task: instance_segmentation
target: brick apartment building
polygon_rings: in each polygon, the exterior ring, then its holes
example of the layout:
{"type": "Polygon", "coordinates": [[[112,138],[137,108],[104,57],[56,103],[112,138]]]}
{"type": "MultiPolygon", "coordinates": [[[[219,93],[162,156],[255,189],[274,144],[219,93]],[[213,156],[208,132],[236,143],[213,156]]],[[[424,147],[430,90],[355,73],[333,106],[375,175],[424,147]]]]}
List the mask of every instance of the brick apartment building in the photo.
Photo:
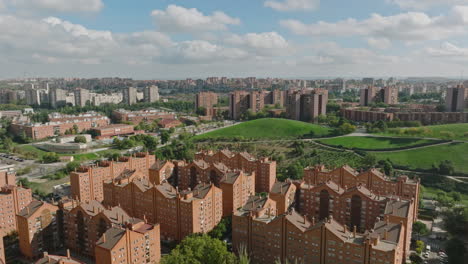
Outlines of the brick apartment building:
{"type": "Polygon", "coordinates": [[[94,130],[96,134],[96,138],[100,139],[107,138],[111,138],[115,136],[130,135],[135,133],[134,127],[133,125],[121,124],[111,124],[111,125],[99,127],[92,130],[94,130]]]}
{"type": "Polygon", "coordinates": [[[214,106],[219,103],[218,102],[218,94],[213,92],[201,92],[197,94],[196,93],[195,102],[195,110],[197,110],[200,108],[204,108],[205,110],[205,115],[208,116],[214,116],[214,106]]]}
{"type": "Polygon", "coordinates": [[[16,186],[16,177],[14,172],[0,172],[0,226],[2,230],[3,234],[7,235],[12,232],[17,230],[17,226],[16,215],[28,205],[32,200],[32,191],[21,186],[16,186]]]}
{"type": "Polygon", "coordinates": [[[328,91],[324,89],[304,89],[300,90],[291,90],[287,91],[286,100],[286,113],[287,117],[294,120],[298,120],[306,122],[310,122],[315,120],[318,116],[322,115],[326,115],[326,106],[328,102],[328,91]]]}
{"type": "Polygon", "coordinates": [[[68,250],[67,249],[68,256],[51,255],[46,252],[43,253],[43,257],[35,262],[35,264],[84,264],[86,263],[72,258],[70,255],[70,251],[68,250]]]}
{"type": "Polygon", "coordinates": [[[3,239],[5,234],[4,234],[3,230],[0,229],[0,264],[6,264],[5,252],[4,243],[3,239]]]}
{"type": "Polygon", "coordinates": [[[446,110],[450,112],[464,112],[466,107],[467,109],[468,107],[468,88],[465,88],[463,84],[462,84],[455,87],[447,88],[446,98],[445,100],[446,110]]]}
{"type": "Polygon", "coordinates": [[[144,179],[135,179],[131,181],[121,182],[108,182],[104,183],[105,194],[103,204],[110,206],[118,204],[133,217],[142,217],[146,219],[151,223],[159,223],[161,227],[161,238],[165,240],[171,240],[180,241],[188,235],[195,233],[206,233],[210,231],[218,224],[222,217],[223,213],[223,209],[222,190],[211,184],[200,183],[192,189],[181,191],[166,182],[159,185],[154,185],[144,179]]]}
{"type": "Polygon", "coordinates": [[[425,125],[452,123],[464,123],[468,122],[468,112],[446,112],[422,111],[419,109],[411,109],[408,111],[390,112],[386,112],[386,109],[381,108],[373,109],[347,108],[341,110],[343,117],[349,120],[357,122],[369,122],[398,120],[403,121],[418,121],[425,125]]]}
{"type": "Polygon", "coordinates": [[[277,90],[271,91],[266,91],[262,90],[260,91],[235,91],[230,93],[229,98],[229,117],[232,119],[237,120],[241,118],[243,114],[247,113],[249,111],[256,113],[264,109],[265,105],[275,105],[284,106],[284,91],[277,90]]]}
{"type": "Polygon", "coordinates": [[[110,121],[107,117],[93,112],[93,113],[82,114],[77,116],[61,115],[54,115],[50,117],[50,122],[42,124],[43,123],[14,122],[10,125],[10,132],[16,135],[20,135],[24,132],[27,137],[37,140],[60,135],[64,135],[67,131],[71,130],[76,126],[79,132],[85,131],[93,128],[110,125],[110,121]]]}
{"type": "Polygon", "coordinates": [[[44,251],[49,252],[53,252],[62,246],[59,236],[58,231],[57,215],[58,207],[54,205],[40,201],[33,201],[16,215],[18,224],[18,233],[20,250],[22,255],[31,260],[40,258],[43,254],[44,251]]]}
{"type": "Polygon", "coordinates": [[[70,173],[71,191],[73,198],[84,202],[95,200],[101,201],[104,199],[103,190],[103,181],[108,181],[120,177],[124,177],[130,171],[141,173],[144,177],[149,178],[149,169],[155,162],[155,156],[147,153],[137,153],[129,157],[121,157],[116,161],[100,161],[97,165],[87,166],[82,166],[75,171],[70,173]]]}
{"type": "Polygon", "coordinates": [[[276,207],[278,214],[282,214],[286,212],[293,206],[296,199],[296,192],[297,188],[295,184],[288,180],[289,181],[283,182],[276,182],[270,192],[269,197],[276,202],[276,207]]]}
{"type": "Polygon", "coordinates": [[[266,158],[258,159],[246,152],[235,153],[228,150],[221,150],[217,152],[209,151],[201,151],[195,154],[195,160],[204,160],[203,164],[199,162],[200,166],[193,166],[196,164],[192,164],[183,168],[181,167],[178,172],[179,184],[181,188],[189,187],[199,181],[206,181],[215,178],[215,173],[221,173],[216,170],[214,163],[221,163],[217,168],[226,167],[227,170],[241,170],[247,174],[255,173],[255,192],[269,192],[276,181],[276,162],[266,158]]]}
{"type": "Polygon", "coordinates": [[[373,86],[369,86],[360,90],[360,106],[368,106],[374,103],[380,102],[391,105],[398,104],[398,88],[390,86],[388,87],[380,88],[373,86]]]}
{"type": "Polygon", "coordinates": [[[92,201],[88,203],[76,203],[73,201],[69,201],[60,205],[62,213],[60,219],[62,235],[65,240],[66,247],[77,254],[90,257],[94,257],[97,263],[157,263],[160,259],[160,246],[159,225],[148,224],[143,220],[131,217],[120,207],[107,208],[97,201],[92,201]]]}
{"type": "Polygon", "coordinates": [[[398,223],[382,221],[377,221],[372,230],[365,233],[359,233],[354,230],[350,232],[346,225],[342,225],[331,217],[318,222],[313,219],[309,220],[293,210],[285,214],[277,215],[268,212],[264,205],[255,203],[256,207],[246,205],[233,216],[233,246],[235,250],[245,247],[252,261],[256,263],[273,263],[279,259],[282,263],[288,261],[302,263],[389,263],[400,264],[404,261],[403,250],[403,242],[404,226],[398,223]]]}
{"type": "Polygon", "coordinates": [[[141,122],[146,122],[150,123],[156,120],[165,119],[175,119],[175,115],[173,113],[163,112],[153,109],[149,109],[138,111],[130,111],[122,109],[112,111],[112,117],[115,122],[120,123],[129,122],[133,124],[133,125],[137,125],[141,122]]]}
{"type": "Polygon", "coordinates": [[[312,168],[311,167],[304,169],[304,183],[315,186],[321,184],[331,182],[346,191],[350,188],[358,186],[362,187],[363,190],[366,189],[374,195],[383,196],[389,196],[394,195],[403,199],[414,200],[413,214],[416,218],[418,205],[420,188],[419,180],[415,181],[410,179],[406,176],[400,176],[396,181],[388,178],[381,172],[376,169],[372,169],[365,171],[359,173],[349,166],[343,166],[330,171],[323,166],[316,166],[312,168]]]}
{"type": "Polygon", "coordinates": [[[150,167],[149,172],[149,182],[155,185],[157,185],[161,184],[166,181],[173,182],[171,183],[176,183],[175,175],[175,165],[173,162],[169,161],[156,160],[156,162],[150,167]]]}
{"type": "Polygon", "coordinates": [[[306,263],[340,263],[350,258],[357,263],[374,263],[379,258],[384,263],[401,263],[408,257],[413,223],[417,217],[419,182],[410,180],[405,176],[401,176],[395,181],[389,180],[380,171],[373,169],[359,173],[347,166],[328,171],[322,166],[311,167],[304,170],[304,181],[296,182],[276,183],[268,197],[251,197],[247,203],[233,215],[233,246],[235,251],[243,247],[247,249],[253,261],[257,263],[270,263],[277,260],[306,263]],[[282,193],[281,200],[276,196],[282,193]]]}

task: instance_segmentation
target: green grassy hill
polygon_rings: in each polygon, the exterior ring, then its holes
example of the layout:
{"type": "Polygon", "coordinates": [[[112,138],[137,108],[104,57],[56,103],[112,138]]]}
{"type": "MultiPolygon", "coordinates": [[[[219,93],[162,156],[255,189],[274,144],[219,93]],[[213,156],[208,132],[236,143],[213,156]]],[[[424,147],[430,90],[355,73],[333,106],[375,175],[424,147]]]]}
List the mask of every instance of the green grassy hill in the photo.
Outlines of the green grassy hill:
{"type": "Polygon", "coordinates": [[[449,139],[468,140],[468,123],[462,123],[456,124],[436,125],[413,128],[390,129],[384,133],[378,133],[383,135],[400,136],[409,137],[407,136],[418,137],[425,137],[436,138],[449,139]],[[411,130],[415,131],[420,129],[421,133],[407,133],[411,131],[411,130]],[[453,133],[453,137],[448,137],[446,132],[453,133]]]}
{"type": "Polygon", "coordinates": [[[341,137],[325,139],[317,140],[320,142],[328,145],[339,146],[346,148],[366,149],[370,150],[389,149],[395,149],[399,148],[415,146],[434,143],[435,144],[441,141],[433,140],[413,138],[402,138],[380,137],[358,137],[350,136],[348,137],[341,137]]]}
{"type": "Polygon", "coordinates": [[[219,139],[232,139],[236,138],[241,139],[286,139],[303,138],[322,137],[330,134],[331,130],[328,128],[308,123],[286,119],[272,118],[265,118],[245,122],[240,124],[199,135],[194,138],[196,140],[219,139]]]}
{"type": "Polygon", "coordinates": [[[446,145],[432,146],[418,149],[393,152],[373,152],[373,154],[377,156],[378,160],[390,159],[395,164],[408,167],[410,169],[430,169],[433,163],[437,165],[442,161],[449,160],[453,162],[456,172],[468,173],[468,143],[452,143],[446,145]]]}

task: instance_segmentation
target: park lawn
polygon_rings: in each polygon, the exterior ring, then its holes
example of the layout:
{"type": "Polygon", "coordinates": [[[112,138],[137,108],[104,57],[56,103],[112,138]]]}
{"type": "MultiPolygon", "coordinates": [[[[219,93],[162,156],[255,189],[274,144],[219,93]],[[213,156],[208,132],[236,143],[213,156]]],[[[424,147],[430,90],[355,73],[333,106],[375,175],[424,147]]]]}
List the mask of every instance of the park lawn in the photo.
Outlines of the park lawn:
{"type": "Polygon", "coordinates": [[[53,186],[71,182],[70,181],[70,177],[68,176],[64,177],[64,178],[56,180],[46,180],[42,182],[38,182],[30,181],[30,188],[34,191],[38,191],[45,194],[49,194],[53,192],[53,186]]]}
{"type": "Polygon", "coordinates": [[[456,172],[461,173],[468,173],[468,143],[453,143],[445,145],[431,146],[412,150],[406,150],[391,152],[371,152],[380,160],[390,159],[395,165],[405,166],[409,169],[431,169],[432,165],[434,164],[438,165],[441,161],[448,160],[452,161],[456,172]]]}
{"type": "MultiPolygon", "coordinates": [[[[468,123],[461,123],[459,124],[452,124],[438,125],[419,127],[422,128],[426,128],[430,130],[430,133],[426,134],[411,135],[394,133],[390,131],[378,134],[392,136],[415,137],[427,137],[432,138],[451,139],[464,140],[468,140],[468,123]],[[442,132],[450,132],[454,134],[454,138],[447,138],[442,132]]],[[[405,131],[405,127],[400,130],[405,131]]]]}
{"type": "MultiPolygon", "coordinates": [[[[93,153],[70,154],[59,154],[59,156],[73,156],[75,161],[83,162],[88,160],[92,160],[101,158],[107,154],[110,153],[120,153],[120,151],[115,149],[108,149],[110,150],[105,150],[93,153]]],[[[20,149],[24,151],[36,153],[37,155],[37,160],[40,160],[45,153],[47,153],[47,152],[36,147],[32,145],[17,145],[20,149]]]]}
{"type": "Polygon", "coordinates": [[[217,139],[231,139],[235,138],[242,139],[288,139],[303,138],[322,137],[330,134],[331,130],[328,128],[313,124],[293,120],[274,118],[263,118],[249,121],[229,127],[199,135],[193,138],[196,140],[217,139]]]}
{"type": "MultiPolygon", "coordinates": [[[[429,187],[424,186],[424,190],[423,197],[427,199],[436,199],[437,195],[438,192],[442,190],[440,190],[435,188],[429,187]]],[[[460,193],[461,197],[460,203],[466,206],[468,206],[468,194],[460,193]]]]}
{"type": "Polygon", "coordinates": [[[381,149],[389,149],[407,147],[433,143],[434,145],[440,141],[434,140],[411,138],[402,138],[380,137],[362,137],[350,136],[348,137],[341,137],[325,139],[317,140],[320,142],[329,145],[337,146],[341,146],[345,148],[368,149],[376,150],[381,149]]]}

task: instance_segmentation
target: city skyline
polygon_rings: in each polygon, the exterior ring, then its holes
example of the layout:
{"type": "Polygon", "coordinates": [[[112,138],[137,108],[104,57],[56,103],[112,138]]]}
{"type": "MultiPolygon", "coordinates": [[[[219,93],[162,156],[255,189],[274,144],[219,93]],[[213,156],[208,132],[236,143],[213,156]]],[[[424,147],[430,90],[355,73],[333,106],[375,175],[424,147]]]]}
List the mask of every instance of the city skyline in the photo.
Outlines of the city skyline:
{"type": "Polygon", "coordinates": [[[36,0],[1,0],[0,5],[0,30],[4,33],[0,39],[0,50],[2,71],[0,79],[20,77],[93,77],[118,76],[139,79],[179,79],[188,77],[231,76],[245,77],[249,76],[295,78],[338,76],[347,78],[358,76],[421,76],[462,77],[467,70],[468,48],[467,49],[468,0],[443,1],[439,0],[423,1],[413,0],[409,1],[393,0],[340,2],[311,0],[275,0],[239,1],[235,3],[214,1],[139,1],[138,5],[116,1],[86,0],[69,2],[36,0]]]}

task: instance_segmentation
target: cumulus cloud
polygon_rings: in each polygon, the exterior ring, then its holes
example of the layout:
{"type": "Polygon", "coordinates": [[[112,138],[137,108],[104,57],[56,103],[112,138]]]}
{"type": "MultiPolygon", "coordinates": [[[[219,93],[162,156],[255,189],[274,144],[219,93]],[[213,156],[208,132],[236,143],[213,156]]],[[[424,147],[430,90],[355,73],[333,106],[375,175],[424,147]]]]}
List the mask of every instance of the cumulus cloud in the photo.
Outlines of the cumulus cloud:
{"type": "Polygon", "coordinates": [[[425,10],[429,9],[433,7],[444,6],[450,6],[464,4],[468,4],[468,0],[387,0],[388,3],[396,5],[403,9],[418,10],[425,10]]]}
{"type": "Polygon", "coordinates": [[[321,0],[283,0],[279,1],[275,0],[269,0],[264,2],[264,6],[274,9],[278,11],[290,11],[313,10],[319,7],[320,1],[321,0]]]}
{"type": "Polygon", "coordinates": [[[368,37],[367,40],[368,45],[374,48],[379,49],[387,49],[391,47],[391,41],[386,38],[378,38],[368,37]]]}
{"type": "Polygon", "coordinates": [[[72,0],[68,1],[64,0],[3,0],[6,5],[14,7],[18,9],[24,10],[35,11],[50,11],[54,12],[75,13],[99,12],[104,6],[102,0],[72,0]]]}
{"type": "Polygon", "coordinates": [[[276,32],[266,32],[262,33],[250,33],[243,35],[232,34],[224,40],[226,43],[234,45],[245,48],[249,50],[253,53],[260,56],[277,55],[287,53],[291,47],[287,40],[282,36],[276,32]]]}
{"type": "Polygon", "coordinates": [[[325,22],[321,21],[313,24],[305,24],[297,20],[281,20],[280,24],[294,33],[299,35],[322,36],[336,36],[340,37],[355,36],[368,36],[376,38],[384,38],[390,40],[417,41],[422,40],[436,40],[445,39],[452,36],[466,33],[468,24],[468,6],[454,6],[449,14],[440,16],[430,16],[424,13],[418,12],[411,12],[399,14],[391,16],[383,16],[379,14],[372,14],[369,19],[362,20],[358,20],[351,18],[333,23],[325,22]]]}
{"type": "Polygon", "coordinates": [[[468,48],[465,48],[459,47],[449,42],[444,42],[440,47],[436,48],[430,47],[425,49],[426,53],[431,56],[437,57],[450,58],[454,58],[466,60],[468,57],[468,48]]]}
{"type": "Polygon", "coordinates": [[[231,17],[220,11],[216,11],[210,16],[205,15],[195,8],[186,8],[175,5],[170,5],[164,10],[153,10],[151,14],[156,23],[158,30],[165,32],[192,32],[213,31],[226,30],[228,25],[236,25],[240,24],[240,19],[231,17]]]}

